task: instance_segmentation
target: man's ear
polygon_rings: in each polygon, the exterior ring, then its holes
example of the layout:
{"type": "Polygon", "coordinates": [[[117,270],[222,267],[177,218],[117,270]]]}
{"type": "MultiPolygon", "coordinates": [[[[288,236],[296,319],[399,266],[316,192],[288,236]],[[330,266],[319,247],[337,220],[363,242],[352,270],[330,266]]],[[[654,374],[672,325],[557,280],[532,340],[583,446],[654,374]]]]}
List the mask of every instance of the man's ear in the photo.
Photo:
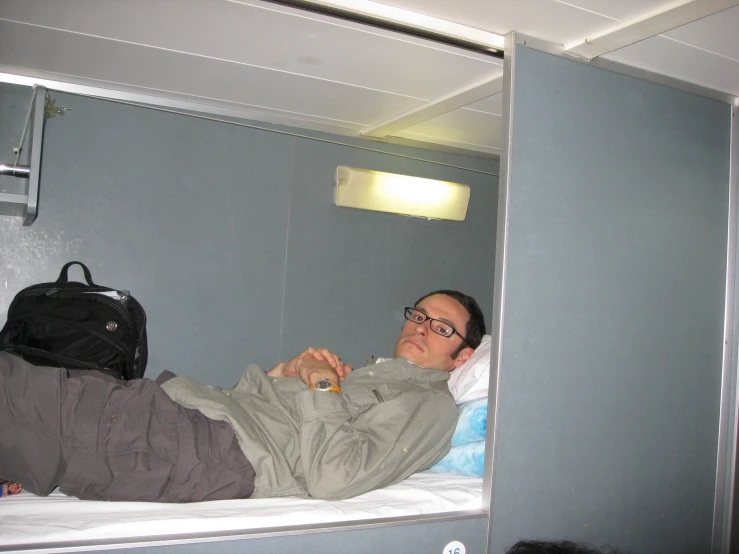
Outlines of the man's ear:
{"type": "Polygon", "coordinates": [[[467,348],[462,349],[454,361],[454,369],[459,367],[469,360],[475,350],[470,347],[465,347],[467,348]]]}

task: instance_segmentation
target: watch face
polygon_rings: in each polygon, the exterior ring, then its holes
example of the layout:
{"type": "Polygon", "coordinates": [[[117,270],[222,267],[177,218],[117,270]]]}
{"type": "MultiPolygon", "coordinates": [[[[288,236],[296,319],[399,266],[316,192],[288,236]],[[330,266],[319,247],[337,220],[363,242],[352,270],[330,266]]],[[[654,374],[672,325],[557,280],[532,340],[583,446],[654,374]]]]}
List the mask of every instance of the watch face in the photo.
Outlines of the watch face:
{"type": "Polygon", "coordinates": [[[318,380],[315,384],[315,388],[319,390],[325,391],[330,389],[333,385],[330,381],[325,379],[320,379],[322,380],[318,380]]]}

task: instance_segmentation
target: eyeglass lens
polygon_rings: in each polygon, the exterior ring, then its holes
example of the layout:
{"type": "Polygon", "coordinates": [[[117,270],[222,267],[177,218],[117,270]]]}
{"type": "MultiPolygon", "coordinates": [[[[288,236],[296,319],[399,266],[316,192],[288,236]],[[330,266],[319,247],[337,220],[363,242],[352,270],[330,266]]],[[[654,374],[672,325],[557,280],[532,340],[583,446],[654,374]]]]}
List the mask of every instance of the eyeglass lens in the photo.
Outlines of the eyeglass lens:
{"type": "Polygon", "coordinates": [[[449,325],[435,319],[431,318],[422,312],[414,309],[408,308],[405,313],[405,317],[409,320],[417,324],[423,324],[428,318],[430,321],[430,327],[433,332],[443,336],[448,337],[454,334],[454,329],[449,325]]]}

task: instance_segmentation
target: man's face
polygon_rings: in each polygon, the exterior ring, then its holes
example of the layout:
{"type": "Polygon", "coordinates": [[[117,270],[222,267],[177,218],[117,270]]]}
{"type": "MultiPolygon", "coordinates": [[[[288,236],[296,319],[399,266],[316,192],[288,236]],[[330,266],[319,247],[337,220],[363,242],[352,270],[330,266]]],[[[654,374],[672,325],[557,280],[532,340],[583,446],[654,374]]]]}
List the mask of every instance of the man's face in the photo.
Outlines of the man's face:
{"type": "MultiPolygon", "coordinates": [[[[430,320],[418,324],[406,320],[396,343],[393,356],[405,359],[421,367],[450,371],[461,365],[472,355],[473,349],[469,347],[464,348],[454,360],[451,356],[464,343],[460,335],[454,334],[448,338],[434,333],[430,328],[430,320]]],[[[437,319],[449,324],[461,334],[465,335],[469,314],[461,304],[451,297],[441,294],[437,294],[424,299],[414,307],[431,318],[437,319]]]]}

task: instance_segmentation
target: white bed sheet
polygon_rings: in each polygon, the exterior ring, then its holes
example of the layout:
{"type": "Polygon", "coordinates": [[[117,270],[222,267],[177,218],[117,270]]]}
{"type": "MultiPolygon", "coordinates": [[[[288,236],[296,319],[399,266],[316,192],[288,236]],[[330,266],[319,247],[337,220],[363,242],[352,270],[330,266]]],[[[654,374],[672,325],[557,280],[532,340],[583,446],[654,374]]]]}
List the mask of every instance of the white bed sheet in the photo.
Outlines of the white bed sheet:
{"type": "Polygon", "coordinates": [[[164,504],[133,502],[106,502],[84,501],[55,492],[48,497],[38,497],[25,492],[15,496],[0,498],[0,550],[31,544],[53,544],[60,547],[67,542],[123,539],[130,538],[164,538],[171,535],[230,532],[253,529],[406,516],[465,510],[481,509],[482,479],[448,474],[419,473],[398,484],[342,501],[325,501],[312,499],[288,498],[232,500],[185,504],[164,504]]]}

